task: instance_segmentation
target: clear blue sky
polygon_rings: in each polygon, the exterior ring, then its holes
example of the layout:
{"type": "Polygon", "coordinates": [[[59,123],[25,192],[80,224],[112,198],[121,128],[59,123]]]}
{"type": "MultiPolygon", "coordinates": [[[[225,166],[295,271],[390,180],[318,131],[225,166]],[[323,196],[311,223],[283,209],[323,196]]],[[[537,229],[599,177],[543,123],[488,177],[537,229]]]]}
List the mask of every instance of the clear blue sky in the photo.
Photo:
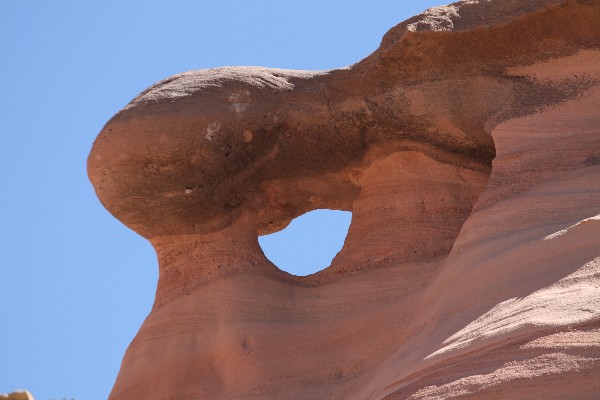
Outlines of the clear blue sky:
{"type": "MultiPolygon", "coordinates": [[[[230,65],[258,65],[297,69],[327,69],[349,65],[366,56],[377,47],[383,34],[393,25],[438,2],[424,0],[414,1],[246,1],[60,1],[6,0],[0,1],[0,214],[0,393],[25,387],[39,400],[61,399],[100,400],[108,397],[124,352],[151,307],[157,279],[157,263],[151,246],[108,214],[99,203],[86,176],[86,158],[93,141],[103,124],[132,98],[155,81],[185,70],[230,65]]],[[[314,229],[332,228],[343,241],[348,217],[340,216],[320,227],[301,228],[297,233],[310,236],[314,229]]],[[[271,254],[285,253],[285,243],[268,243],[271,254]]],[[[307,274],[309,270],[293,270],[298,274],[307,274]]]]}

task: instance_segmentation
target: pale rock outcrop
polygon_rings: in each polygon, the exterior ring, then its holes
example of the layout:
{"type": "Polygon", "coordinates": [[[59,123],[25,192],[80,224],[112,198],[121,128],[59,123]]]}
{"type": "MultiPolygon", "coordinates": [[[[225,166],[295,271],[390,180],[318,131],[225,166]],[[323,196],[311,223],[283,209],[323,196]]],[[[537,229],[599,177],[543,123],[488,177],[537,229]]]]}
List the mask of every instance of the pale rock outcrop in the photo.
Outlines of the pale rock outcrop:
{"type": "Polygon", "coordinates": [[[94,144],[87,165],[98,196],[110,212],[153,244],[159,257],[160,275],[154,307],[127,351],[110,399],[437,399],[464,398],[593,399],[600,393],[600,0],[555,1],[471,0],[432,9],[391,29],[371,56],[348,68],[328,71],[291,71],[254,67],[230,67],[186,72],[161,81],[138,96],[107,123],[94,144]],[[307,277],[292,276],[276,268],[263,255],[256,236],[282,229],[295,217],[316,208],[350,210],[354,215],[344,247],[326,270],[307,277]]]}
{"type": "Polygon", "coordinates": [[[24,390],[21,390],[6,394],[0,394],[0,400],[34,400],[33,396],[28,391],[24,390]]]}

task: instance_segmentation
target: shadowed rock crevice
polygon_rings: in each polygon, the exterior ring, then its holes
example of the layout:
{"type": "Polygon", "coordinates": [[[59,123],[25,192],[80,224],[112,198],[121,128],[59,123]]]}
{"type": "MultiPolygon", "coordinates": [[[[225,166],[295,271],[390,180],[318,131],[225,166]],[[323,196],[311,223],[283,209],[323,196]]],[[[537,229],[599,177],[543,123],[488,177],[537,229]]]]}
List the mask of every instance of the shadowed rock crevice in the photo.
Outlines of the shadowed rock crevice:
{"type": "Polygon", "coordinates": [[[498,398],[498,393],[515,398],[589,398],[600,375],[596,324],[600,319],[598,288],[600,173],[596,160],[600,151],[600,1],[488,1],[468,0],[429,10],[391,29],[373,54],[349,68],[327,71],[292,71],[255,67],[228,67],[180,73],[147,89],[108,122],[96,140],[88,160],[88,172],[100,200],[112,214],[152,243],[159,257],[160,275],[154,307],[127,352],[110,399],[246,399],[315,398],[342,399],[498,398]],[[321,208],[351,211],[353,218],[344,247],[328,268],[305,278],[282,272],[263,255],[257,237],[283,229],[297,216],[321,208]],[[552,348],[560,340],[566,347],[552,348]]]}

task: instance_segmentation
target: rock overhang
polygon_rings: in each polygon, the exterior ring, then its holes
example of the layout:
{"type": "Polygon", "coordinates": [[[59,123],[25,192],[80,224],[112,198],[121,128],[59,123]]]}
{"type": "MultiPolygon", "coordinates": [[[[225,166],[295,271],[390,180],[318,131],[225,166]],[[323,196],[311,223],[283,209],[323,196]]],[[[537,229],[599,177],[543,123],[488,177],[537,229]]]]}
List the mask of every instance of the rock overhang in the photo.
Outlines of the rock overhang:
{"type": "MultiPolygon", "coordinates": [[[[145,237],[177,233],[175,226],[190,221],[197,227],[209,221],[211,213],[218,214],[245,204],[264,210],[265,206],[257,205],[261,182],[301,175],[316,175],[357,168],[371,147],[381,148],[390,143],[397,147],[417,145],[430,146],[429,153],[451,153],[489,170],[494,153],[490,132],[492,127],[505,119],[530,112],[549,103],[556,103],[569,96],[569,86],[544,85],[524,78],[506,75],[506,68],[570,52],[595,37],[593,2],[574,1],[558,5],[558,1],[518,2],[463,1],[449,6],[456,11],[449,14],[452,25],[443,29],[427,29],[427,23],[437,11],[429,11],[390,30],[378,51],[353,67],[327,71],[293,71],[255,67],[228,67],[182,73],[161,81],[138,96],[109,122],[100,134],[89,159],[89,171],[100,198],[111,212],[145,237]],[[588,12],[586,29],[568,27],[560,22],[588,12]],[[149,227],[148,215],[173,215],[174,221],[160,220],[161,227],[149,227]],[[512,40],[532,19],[536,26],[527,39],[512,40]],[[198,204],[197,210],[180,213],[192,203],[198,204]],[[428,107],[416,111],[419,103],[428,107]],[[116,155],[110,147],[120,149],[116,155]]],[[[355,193],[360,189],[348,181],[342,192],[355,193]]],[[[259,221],[261,232],[269,232],[268,221],[259,221]]],[[[302,206],[286,219],[308,210],[302,206]]],[[[271,224],[281,228],[285,221],[271,224]]]]}
{"type": "MultiPolygon", "coordinates": [[[[88,164],[90,177],[103,204],[119,219],[152,242],[159,256],[160,278],[154,311],[139,335],[151,335],[166,311],[177,315],[193,305],[201,315],[215,315],[214,329],[228,333],[256,329],[246,318],[264,322],[274,320],[294,338],[320,344],[316,337],[306,334],[313,318],[305,313],[302,306],[333,322],[346,318],[350,327],[364,324],[363,304],[350,296],[342,317],[327,314],[330,302],[342,302],[339,288],[348,287],[391,313],[380,316],[395,321],[396,310],[404,316],[393,341],[373,351],[396,353],[396,367],[410,371],[420,365],[419,359],[435,353],[429,342],[411,346],[420,339],[405,332],[422,331],[425,338],[446,331],[445,316],[435,314],[446,307],[431,299],[447,291],[467,316],[477,305],[461,303],[447,282],[460,286],[451,269],[470,271],[474,259],[492,257],[485,243],[513,234],[497,221],[498,232],[487,238],[490,225],[470,216],[474,207],[481,217],[489,207],[508,198],[517,203],[526,185],[567,169],[555,166],[533,179],[531,171],[513,172],[535,160],[548,164],[544,150],[527,149],[528,157],[495,131],[501,124],[544,113],[581,98],[598,84],[598,74],[593,73],[595,51],[600,48],[600,4],[596,1],[476,1],[468,0],[415,17],[390,30],[377,52],[349,68],[318,72],[287,71],[257,67],[230,67],[184,73],[164,80],[138,96],[105,126],[93,147],[88,164]],[[353,211],[353,219],[344,248],[327,270],[302,279],[281,273],[263,257],[255,236],[281,229],[294,217],[318,207],[353,211]],[[560,74],[544,80],[527,69],[541,70],[540,63],[556,60],[568,71],[575,71],[570,59],[584,66],[583,73],[560,74]],[[384,285],[387,279],[403,288],[402,295],[386,293],[379,301],[370,284],[384,285]],[[249,300],[260,296],[256,310],[249,311],[241,298],[231,303],[242,291],[249,300]],[[211,293],[224,304],[201,307],[211,293]],[[498,137],[504,153],[492,169],[498,137]],[[225,318],[213,310],[226,305],[225,318]],[[507,147],[513,153],[508,164],[507,147]]],[[[364,377],[386,365],[381,357],[363,354],[370,362],[347,361],[334,375],[339,379],[347,374],[364,377]]],[[[193,365],[221,365],[206,346],[204,355],[188,361],[193,365]]],[[[356,393],[367,388],[383,393],[398,384],[388,381],[376,390],[371,387],[378,380],[372,377],[356,393]]],[[[153,347],[136,347],[125,360],[149,356],[153,347]]],[[[125,368],[115,390],[120,393],[129,385],[124,378],[139,379],[125,368]]],[[[261,370],[277,360],[274,349],[269,359],[253,353],[261,370]]],[[[209,386],[228,374],[210,369],[205,375],[209,386]]],[[[266,333],[241,336],[259,346],[266,333]]],[[[515,128],[525,143],[533,133],[515,128]]],[[[534,209],[517,217],[524,221],[539,211],[534,209]]],[[[304,390],[322,390],[318,380],[304,390]]],[[[214,332],[197,328],[199,334],[211,336],[214,332]]],[[[550,120],[562,125],[560,112],[550,120]]],[[[220,349],[224,341],[212,343],[220,349]]],[[[502,253],[490,244],[494,254],[502,253]]]]}

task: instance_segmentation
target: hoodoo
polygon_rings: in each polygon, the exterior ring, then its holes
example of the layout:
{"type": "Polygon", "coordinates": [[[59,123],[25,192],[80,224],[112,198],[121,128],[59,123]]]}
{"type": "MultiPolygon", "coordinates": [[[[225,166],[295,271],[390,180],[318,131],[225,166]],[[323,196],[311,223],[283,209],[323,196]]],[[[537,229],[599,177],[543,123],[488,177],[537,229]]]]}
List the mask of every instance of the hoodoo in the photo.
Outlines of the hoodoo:
{"type": "Polygon", "coordinates": [[[587,399],[600,398],[600,0],[466,0],[430,9],[390,29],[375,52],[351,67],[326,71],[295,71],[255,67],[229,67],[185,72],[160,81],[136,97],[106,124],[96,140],[88,160],[88,174],[103,205],[118,219],[151,242],[158,254],[160,273],[154,307],[125,354],[110,400],[264,399],[587,399]],[[257,236],[283,229],[296,216],[320,208],[352,211],[352,222],[343,248],[327,269],[304,278],[279,271],[262,253],[257,236]]]}

